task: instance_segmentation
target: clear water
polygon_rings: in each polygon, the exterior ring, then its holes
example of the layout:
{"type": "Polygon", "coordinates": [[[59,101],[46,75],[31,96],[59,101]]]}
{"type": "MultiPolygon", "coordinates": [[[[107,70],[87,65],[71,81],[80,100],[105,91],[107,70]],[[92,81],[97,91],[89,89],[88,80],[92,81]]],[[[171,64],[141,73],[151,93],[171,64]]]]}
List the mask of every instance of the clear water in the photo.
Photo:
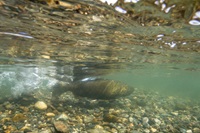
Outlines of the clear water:
{"type": "MultiPolygon", "coordinates": [[[[20,12],[14,10],[13,3],[7,3],[8,7],[1,7],[0,42],[0,83],[1,97],[19,96],[23,93],[29,93],[33,90],[38,89],[51,89],[57,82],[62,81],[70,82],[81,79],[91,77],[101,77],[111,79],[119,80],[124,82],[139,89],[154,90],[159,92],[164,95],[177,96],[199,100],[200,98],[200,85],[199,81],[200,75],[199,38],[200,28],[197,26],[190,25],[183,22],[176,22],[172,25],[168,26],[164,25],[158,26],[144,26],[133,20],[126,19],[123,21],[112,16],[102,17],[102,16],[90,14],[86,17],[83,15],[78,14],[72,17],[73,12],[65,12],[58,10],[52,10],[42,5],[43,11],[39,11],[37,3],[30,3],[34,6],[27,5],[31,9],[25,8],[25,14],[20,14],[20,12]],[[71,18],[73,21],[66,21],[71,18]],[[17,15],[11,18],[9,17],[13,15],[17,15]]],[[[108,7],[108,12],[115,12],[108,7]]]]}
{"type": "Polygon", "coordinates": [[[156,91],[166,96],[182,97],[183,98],[195,100],[199,100],[200,96],[199,95],[199,87],[200,89],[199,78],[200,74],[199,71],[194,71],[182,69],[173,68],[170,66],[164,65],[166,66],[160,65],[154,66],[148,65],[144,65],[145,69],[144,68],[138,69],[130,69],[123,72],[113,74],[106,76],[107,78],[111,79],[120,80],[130,85],[138,88],[152,91],[156,91]]]}

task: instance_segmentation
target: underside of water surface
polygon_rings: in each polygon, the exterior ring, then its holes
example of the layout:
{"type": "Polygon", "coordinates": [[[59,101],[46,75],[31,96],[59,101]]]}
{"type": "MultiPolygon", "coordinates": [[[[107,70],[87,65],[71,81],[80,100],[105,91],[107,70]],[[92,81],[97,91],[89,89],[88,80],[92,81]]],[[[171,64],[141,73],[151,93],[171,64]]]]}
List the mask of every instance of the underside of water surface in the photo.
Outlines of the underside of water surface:
{"type": "Polygon", "coordinates": [[[38,1],[18,0],[20,1],[6,0],[1,0],[0,3],[0,39],[1,37],[0,46],[0,86],[2,97],[11,93],[17,95],[37,89],[42,88],[52,88],[57,82],[62,81],[70,83],[87,78],[105,78],[123,81],[133,87],[173,94],[176,96],[180,94],[191,97],[199,98],[200,86],[198,82],[200,71],[199,65],[200,59],[199,55],[200,47],[200,30],[199,23],[200,17],[199,13],[200,8],[198,0],[185,0],[167,1],[151,0],[147,1],[143,0],[138,1],[126,2],[119,1],[115,3],[104,3],[101,1],[92,1],[88,0],[82,1],[38,1]]]}

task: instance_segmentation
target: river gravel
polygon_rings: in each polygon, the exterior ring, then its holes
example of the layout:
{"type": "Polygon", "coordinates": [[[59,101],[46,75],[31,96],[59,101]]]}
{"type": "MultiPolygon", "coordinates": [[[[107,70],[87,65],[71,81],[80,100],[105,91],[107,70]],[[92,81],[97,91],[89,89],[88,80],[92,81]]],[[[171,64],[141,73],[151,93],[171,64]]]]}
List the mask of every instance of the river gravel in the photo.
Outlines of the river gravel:
{"type": "Polygon", "coordinates": [[[135,89],[134,93],[128,96],[112,100],[98,100],[74,96],[72,92],[68,91],[64,93],[55,101],[51,101],[51,92],[39,90],[31,94],[27,94],[17,98],[10,98],[0,103],[0,132],[11,133],[54,133],[58,132],[65,133],[170,133],[168,132],[177,133],[200,133],[200,108],[198,102],[193,101],[171,96],[163,96],[157,92],[150,91],[146,91],[139,89],[135,89]],[[44,103],[41,105],[47,106],[47,109],[36,107],[34,106],[39,101],[44,103]]]}

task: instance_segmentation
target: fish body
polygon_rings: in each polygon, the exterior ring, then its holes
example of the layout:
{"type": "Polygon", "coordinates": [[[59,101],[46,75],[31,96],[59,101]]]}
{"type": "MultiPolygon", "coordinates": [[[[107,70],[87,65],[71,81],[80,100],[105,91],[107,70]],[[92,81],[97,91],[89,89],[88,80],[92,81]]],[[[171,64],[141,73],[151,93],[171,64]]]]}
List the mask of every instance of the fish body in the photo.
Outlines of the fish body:
{"type": "Polygon", "coordinates": [[[119,81],[110,80],[102,79],[97,79],[97,80],[79,81],[77,81],[73,83],[68,84],[66,83],[59,84],[54,88],[52,97],[57,97],[63,93],[67,91],[72,91],[75,96],[88,97],[88,98],[97,99],[113,99],[117,98],[131,94],[134,90],[134,88],[127,85],[119,81]]]}

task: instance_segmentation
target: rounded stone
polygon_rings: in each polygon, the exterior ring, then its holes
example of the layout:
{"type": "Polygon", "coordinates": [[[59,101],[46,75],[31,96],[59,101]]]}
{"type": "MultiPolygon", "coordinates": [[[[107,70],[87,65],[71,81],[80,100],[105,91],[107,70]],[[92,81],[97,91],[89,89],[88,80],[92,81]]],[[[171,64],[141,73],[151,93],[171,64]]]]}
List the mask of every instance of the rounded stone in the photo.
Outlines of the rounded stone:
{"type": "Polygon", "coordinates": [[[155,118],[154,121],[157,126],[158,126],[162,123],[161,122],[159,119],[155,118]]]}
{"type": "Polygon", "coordinates": [[[62,121],[55,121],[54,124],[54,126],[57,132],[65,133],[69,133],[69,129],[67,125],[65,125],[67,124],[62,121]]]}
{"type": "Polygon", "coordinates": [[[148,117],[144,117],[142,120],[143,124],[148,124],[149,120],[149,118],[148,117]]]}
{"type": "Polygon", "coordinates": [[[47,108],[47,104],[46,103],[42,101],[39,101],[35,103],[35,108],[39,109],[40,110],[46,110],[47,108]]]}
{"type": "Polygon", "coordinates": [[[45,116],[50,117],[54,117],[56,115],[53,113],[49,112],[45,114],[47,115],[45,116]]]}
{"type": "Polygon", "coordinates": [[[158,132],[157,131],[157,129],[156,129],[152,127],[151,130],[152,133],[158,132]]]}
{"type": "Polygon", "coordinates": [[[192,133],[192,130],[187,130],[186,133],[192,133]]]}
{"type": "Polygon", "coordinates": [[[200,133],[200,128],[194,128],[193,131],[195,133],[200,133]]]}

